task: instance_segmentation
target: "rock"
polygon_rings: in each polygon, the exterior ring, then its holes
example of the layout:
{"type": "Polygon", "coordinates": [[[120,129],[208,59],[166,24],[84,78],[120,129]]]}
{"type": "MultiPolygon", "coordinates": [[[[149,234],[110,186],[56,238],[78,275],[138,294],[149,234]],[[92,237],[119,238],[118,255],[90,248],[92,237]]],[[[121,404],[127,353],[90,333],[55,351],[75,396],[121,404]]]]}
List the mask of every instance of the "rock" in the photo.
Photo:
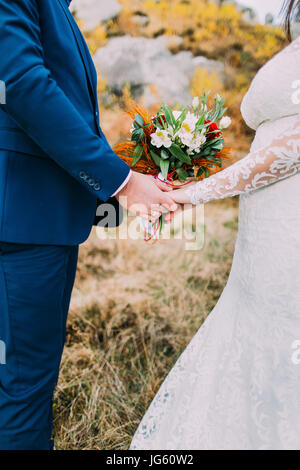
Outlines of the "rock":
{"type": "Polygon", "coordinates": [[[180,47],[183,43],[184,41],[182,37],[181,36],[173,35],[168,35],[167,38],[168,47],[171,48],[175,48],[180,47]]]}
{"type": "Polygon", "coordinates": [[[242,14],[243,20],[248,23],[254,25],[260,22],[256,12],[251,8],[243,7],[241,6],[237,8],[242,12],[242,14]]]}
{"type": "Polygon", "coordinates": [[[133,14],[135,15],[131,16],[130,21],[135,24],[139,26],[144,27],[148,25],[149,23],[149,18],[147,15],[143,14],[133,14]]]}
{"type": "Polygon", "coordinates": [[[273,25],[275,23],[275,19],[273,14],[271,13],[267,13],[265,16],[265,24],[273,25]]]}
{"type": "Polygon", "coordinates": [[[230,4],[234,4],[237,9],[237,10],[241,12],[244,21],[253,25],[259,22],[259,19],[254,9],[250,7],[247,7],[243,4],[247,4],[247,1],[240,2],[235,0],[212,0],[219,5],[230,4]]]}
{"type": "Polygon", "coordinates": [[[76,16],[82,20],[86,29],[91,30],[95,28],[100,22],[104,22],[117,16],[120,12],[123,9],[117,0],[73,0],[71,4],[71,11],[76,12],[76,16]]]}
{"type": "Polygon", "coordinates": [[[105,47],[98,50],[94,56],[95,64],[107,81],[110,88],[115,94],[121,94],[125,84],[129,84],[134,98],[138,99],[144,95],[146,106],[155,101],[164,100],[170,104],[185,104],[191,101],[190,88],[190,82],[197,67],[201,67],[209,71],[217,71],[223,79],[224,73],[224,65],[217,61],[209,60],[204,57],[193,57],[191,52],[185,51],[173,55],[168,49],[168,38],[164,36],[153,39],[125,36],[110,39],[105,47]],[[153,97],[153,85],[157,91],[157,96],[153,97]]]}

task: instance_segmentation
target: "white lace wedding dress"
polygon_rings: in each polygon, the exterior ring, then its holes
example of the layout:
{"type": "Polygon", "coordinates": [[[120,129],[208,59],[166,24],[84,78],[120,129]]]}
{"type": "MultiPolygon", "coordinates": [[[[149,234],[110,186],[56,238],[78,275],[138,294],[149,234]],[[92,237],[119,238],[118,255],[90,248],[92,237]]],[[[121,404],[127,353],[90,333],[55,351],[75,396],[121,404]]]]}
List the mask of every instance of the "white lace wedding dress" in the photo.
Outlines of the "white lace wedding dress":
{"type": "Polygon", "coordinates": [[[242,104],[242,113],[248,125],[257,130],[250,154],[224,171],[199,183],[189,190],[191,201],[195,204],[240,194],[239,231],[231,273],[226,287],[216,306],[167,377],[142,421],[134,437],[131,449],[175,450],[192,449],[234,449],[271,450],[300,449],[300,362],[295,348],[299,348],[300,330],[300,95],[300,39],[297,39],[265,65],[256,76],[242,104]]]}

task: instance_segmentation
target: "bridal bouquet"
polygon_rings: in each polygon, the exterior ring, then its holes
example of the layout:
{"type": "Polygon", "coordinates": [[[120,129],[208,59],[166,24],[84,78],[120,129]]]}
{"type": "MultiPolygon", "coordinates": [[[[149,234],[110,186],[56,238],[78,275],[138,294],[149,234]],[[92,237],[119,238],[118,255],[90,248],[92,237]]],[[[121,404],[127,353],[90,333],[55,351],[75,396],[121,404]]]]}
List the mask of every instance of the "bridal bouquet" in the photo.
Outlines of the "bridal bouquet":
{"type": "MultiPolygon", "coordinates": [[[[132,167],[135,171],[151,175],[177,188],[196,180],[202,179],[207,177],[223,168],[224,160],[228,158],[229,149],[224,147],[223,131],[231,124],[231,119],[223,114],[228,110],[224,106],[226,101],[220,95],[216,94],[213,99],[213,105],[209,109],[208,104],[209,93],[203,92],[202,96],[194,98],[191,106],[186,106],[180,110],[173,110],[165,104],[162,105],[156,115],[151,117],[145,108],[134,102],[130,102],[130,108],[126,111],[133,119],[130,141],[119,144],[114,149],[117,155],[132,167]]],[[[149,240],[158,237],[162,227],[162,218],[154,225],[144,221],[140,221],[145,231],[145,239],[149,240]]]]}

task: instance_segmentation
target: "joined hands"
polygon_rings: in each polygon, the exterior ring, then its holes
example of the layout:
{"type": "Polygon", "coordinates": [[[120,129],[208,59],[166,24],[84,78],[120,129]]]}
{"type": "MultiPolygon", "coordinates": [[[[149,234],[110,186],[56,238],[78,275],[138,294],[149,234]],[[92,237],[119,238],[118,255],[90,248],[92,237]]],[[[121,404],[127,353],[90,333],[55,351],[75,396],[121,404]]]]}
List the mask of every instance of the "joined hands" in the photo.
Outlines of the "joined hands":
{"type": "Polygon", "coordinates": [[[122,206],[134,215],[140,216],[147,220],[154,222],[163,214],[166,214],[166,222],[170,219],[172,214],[178,209],[178,206],[171,196],[172,192],[172,188],[168,185],[156,179],[149,175],[144,175],[133,171],[128,183],[116,196],[117,199],[122,206]]]}

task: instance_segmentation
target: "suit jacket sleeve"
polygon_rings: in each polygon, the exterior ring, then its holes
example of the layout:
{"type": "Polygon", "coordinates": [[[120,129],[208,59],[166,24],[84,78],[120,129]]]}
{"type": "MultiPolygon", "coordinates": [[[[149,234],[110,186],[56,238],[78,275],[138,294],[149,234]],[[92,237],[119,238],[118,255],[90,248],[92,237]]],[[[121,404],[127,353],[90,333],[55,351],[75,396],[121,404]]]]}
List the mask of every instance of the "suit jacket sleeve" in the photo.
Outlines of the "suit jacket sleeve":
{"type": "Polygon", "coordinates": [[[41,42],[39,21],[38,0],[0,0],[0,43],[1,47],[0,78],[6,85],[6,104],[2,105],[2,109],[9,114],[26,133],[59,165],[103,201],[107,201],[112,194],[119,188],[127,177],[130,169],[112,150],[101,131],[101,137],[95,134],[53,78],[45,65],[43,58],[43,48],[41,42]],[[95,181],[95,185],[87,184],[86,180],[87,175],[95,181]]]}

